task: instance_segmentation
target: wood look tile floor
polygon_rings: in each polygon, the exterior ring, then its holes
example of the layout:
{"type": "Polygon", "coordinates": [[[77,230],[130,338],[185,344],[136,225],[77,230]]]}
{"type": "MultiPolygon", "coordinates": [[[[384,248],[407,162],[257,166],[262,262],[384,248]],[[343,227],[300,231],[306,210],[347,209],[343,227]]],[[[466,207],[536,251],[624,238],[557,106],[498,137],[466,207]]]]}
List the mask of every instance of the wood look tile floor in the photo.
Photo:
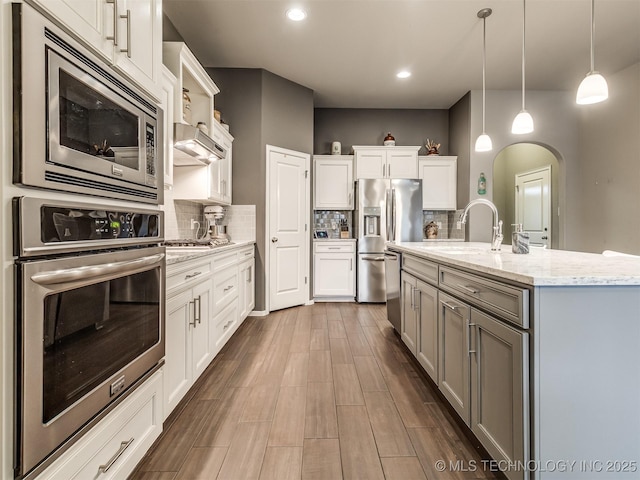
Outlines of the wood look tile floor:
{"type": "Polygon", "coordinates": [[[269,480],[398,479],[403,480],[494,479],[494,473],[481,471],[481,458],[432,387],[418,372],[418,368],[388,322],[384,305],[321,303],[274,312],[266,317],[249,317],[235,334],[165,423],[163,433],[132,474],[130,480],[181,480],[250,479],[269,480]],[[477,468],[437,470],[437,460],[463,467],[476,464],[477,468]]]}

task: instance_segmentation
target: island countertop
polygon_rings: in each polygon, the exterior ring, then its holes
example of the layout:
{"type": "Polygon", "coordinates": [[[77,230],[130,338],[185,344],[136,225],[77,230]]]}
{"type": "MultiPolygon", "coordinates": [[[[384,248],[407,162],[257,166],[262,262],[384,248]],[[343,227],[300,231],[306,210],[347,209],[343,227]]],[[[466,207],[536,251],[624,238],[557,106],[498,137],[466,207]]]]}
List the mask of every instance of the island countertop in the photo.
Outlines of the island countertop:
{"type": "Polygon", "coordinates": [[[626,256],[612,257],[597,254],[560,250],[552,250],[532,248],[529,254],[513,254],[509,245],[503,246],[500,252],[490,252],[490,243],[468,242],[443,242],[435,244],[424,242],[399,242],[386,244],[389,250],[410,254],[430,260],[496,276],[532,286],[617,285],[640,285],[640,258],[626,256]]]}

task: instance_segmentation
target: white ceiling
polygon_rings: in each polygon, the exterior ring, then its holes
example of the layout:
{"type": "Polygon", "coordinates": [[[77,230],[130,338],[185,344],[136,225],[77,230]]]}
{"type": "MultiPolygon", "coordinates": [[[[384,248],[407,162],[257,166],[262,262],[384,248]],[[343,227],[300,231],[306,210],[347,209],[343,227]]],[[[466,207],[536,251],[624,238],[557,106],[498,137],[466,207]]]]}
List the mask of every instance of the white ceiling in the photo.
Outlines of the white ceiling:
{"type": "MultiPolygon", "coordinates": [[[[522,2],[515,0],[197,0],[163,0],[163,9],[180,34],[204,66],[254,68],[263,68],[314,90],[316,107],[359,108],[448,108],[468,91],[482,87],[482,20],[476,16],[479,9],[490,6],[494,12],[487,20],[487,89],[521,89],[522,2]],[[306,20],[295,24],[285,18],[285,11],[293,5],[301,6],[309,13],[306,20]],[[404,80],[397,79],[394,74],[401,69],[409,69],[413,76],[404,80]]],[[[527,5],[526,44],[526,88],[540,90],[575,90],[589,68],[590,0],[528,0],[527,5]]],[[[605,77],[640,61],[640,0],[596,0],[595,65],[605,77]]]]}

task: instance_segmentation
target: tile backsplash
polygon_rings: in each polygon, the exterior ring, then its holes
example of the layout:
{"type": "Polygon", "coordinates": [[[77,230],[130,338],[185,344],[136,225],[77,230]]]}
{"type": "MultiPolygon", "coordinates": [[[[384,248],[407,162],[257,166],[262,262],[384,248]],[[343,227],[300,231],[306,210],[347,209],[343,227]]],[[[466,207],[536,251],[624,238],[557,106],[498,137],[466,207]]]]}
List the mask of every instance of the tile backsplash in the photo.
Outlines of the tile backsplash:
{"type": "MultiPolygon", "coordinates": [[[[204,216],[204,205],[194,202],[182,200],[173,200],[172,190],[165,190],[165,202],[162,208],[165,213],[165,239],[169,240],[178,239],[189,239],[200,238],[205,235],[208,224],[204,216]],[[200,228],[191,229],[191,218],[200,223],[200,228]]],[[[222,223],[227,226],[227,231],[232,241],[256,240],[256,209],[254,205],[233,205],[225,207],[226,213],[222,223]]]]}
{"type": "Polygon", "coordinates": [[[465,225],[461,225],[458,230],[458,220],[463,210],[458,210],[456,211],[423,211],[423,239],[426,239],[426,235],[424,232],[424,227],[432,221],[438,224],[438,239],[457,239],[465,240],[465,225]]]}
{"type": "Polygon", "coordinates": [[[345,220],[349,228],[349,238],[353,238],[353,211],[349,210],[341,211],[336,211],[316,210],[314,213],[314,230],[322,229],[327,231],[329,238],[340,238],[340,226],[341,220],[345,220]]]}
{"type": "Polygon", "coordinates": [[[256,241],[256,205],[233,205],[226,208],[226,212],[225,217],[222,222],[223,225],[227,225],[227,232],[232,241],[256,241]]]}

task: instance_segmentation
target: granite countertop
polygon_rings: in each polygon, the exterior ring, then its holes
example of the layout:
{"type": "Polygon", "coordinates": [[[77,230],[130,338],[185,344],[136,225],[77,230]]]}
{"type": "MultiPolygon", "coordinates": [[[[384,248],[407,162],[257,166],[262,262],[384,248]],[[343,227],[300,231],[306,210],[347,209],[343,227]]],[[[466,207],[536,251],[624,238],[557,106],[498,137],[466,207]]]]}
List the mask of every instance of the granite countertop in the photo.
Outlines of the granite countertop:
{"type": "Polygon", "coordinates": [[[206,249],[196,249],[189,247],[166,247],[166,264],[171,265],[193,259],[221,253],[255,244],[255,241],[251,240],[244,241],[237,241],[232,244],[206,249]]]}
{"type": "Polygon", "coordinates": [[[412,254],[426,259],[496,276],[529,285],[538,286],[605,285],[640,285],[640,258],[630,257],[609,257],[597,254],[559,250],[532,248],[529,254],[512,254],[510,245],[505,245],[500,252],[490,252],[490,243],[468,242],[443,242],[435,244],[424,242],[401,242],[387,244],[388,249],[412,254]]]}

